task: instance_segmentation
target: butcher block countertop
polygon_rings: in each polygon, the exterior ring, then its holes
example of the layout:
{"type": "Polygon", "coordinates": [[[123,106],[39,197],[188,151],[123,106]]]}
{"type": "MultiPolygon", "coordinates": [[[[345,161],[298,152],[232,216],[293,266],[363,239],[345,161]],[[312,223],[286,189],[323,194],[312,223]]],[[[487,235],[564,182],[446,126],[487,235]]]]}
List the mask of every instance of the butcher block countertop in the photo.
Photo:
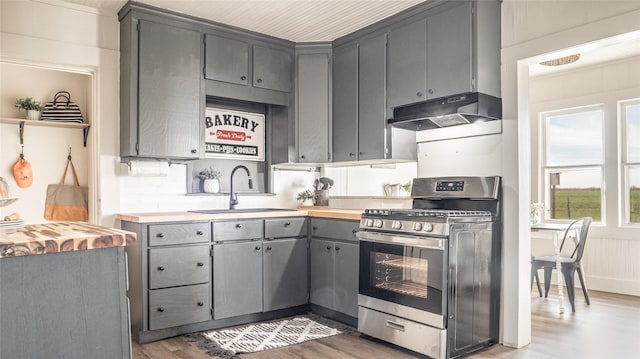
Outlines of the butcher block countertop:
{"type": "Polygon", "coordinates": [[[114,247],[131,245],[137,241],[135,233],[81,222],[54,222],[50,223],[26,225],[12,233],[0,232],[0,258],[19,256],[44,254],[114,247]]]}
{"type": "Polygon", "coordinates": [[[121,220],[138,223],[173,222],[186,221],[209,220],[242,219],[288,217],[303,216],[327,218],[342,219],[360,220],[363,210],[357,209],[339,209],[327,207],[302,207],[295,210],[277,210],[277,209],[266,211],[259,210],[252,212],[248,209],[244,209],[240,212],[231,211],[227,212],[210,214],[189,212],[185,211],[179,212],[162,212],[119,214],[115,217],[121,220]]]}

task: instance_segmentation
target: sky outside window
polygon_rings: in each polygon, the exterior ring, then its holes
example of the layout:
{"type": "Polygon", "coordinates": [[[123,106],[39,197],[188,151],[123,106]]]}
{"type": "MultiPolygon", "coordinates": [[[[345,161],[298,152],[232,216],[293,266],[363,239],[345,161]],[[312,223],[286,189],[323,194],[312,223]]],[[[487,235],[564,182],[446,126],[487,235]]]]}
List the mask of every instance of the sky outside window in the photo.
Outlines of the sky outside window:
{"type": "Polygon", "coordinates": [[[603,160],[603,113],[600,109],[593,111],[589,111],[548,117],[547,138],[547,166],[585,165],[602,164],[603,160]]]}

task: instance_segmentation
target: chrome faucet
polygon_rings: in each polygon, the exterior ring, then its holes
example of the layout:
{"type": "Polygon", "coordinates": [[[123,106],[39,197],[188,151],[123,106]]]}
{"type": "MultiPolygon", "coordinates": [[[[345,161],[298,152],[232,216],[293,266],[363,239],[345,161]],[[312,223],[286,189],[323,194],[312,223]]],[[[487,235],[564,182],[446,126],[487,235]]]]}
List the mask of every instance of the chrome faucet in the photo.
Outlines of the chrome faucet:
{"type": "Polygon", "coordinates": [[[246,172],[249,178],[248,179],[248,183],[249,189],[252,189],[253,187],[251,176],[249,169],[243,165],[239,165],[235,167],[234,167],[231,173],[230,178],[230,192],[229,209],[234,210],[232,209],[236,209],[236,205],[238,204],[237,193],[234,193],[233,186],[233,177],[236,170],[240,169],[244,169],[246,172]]]}

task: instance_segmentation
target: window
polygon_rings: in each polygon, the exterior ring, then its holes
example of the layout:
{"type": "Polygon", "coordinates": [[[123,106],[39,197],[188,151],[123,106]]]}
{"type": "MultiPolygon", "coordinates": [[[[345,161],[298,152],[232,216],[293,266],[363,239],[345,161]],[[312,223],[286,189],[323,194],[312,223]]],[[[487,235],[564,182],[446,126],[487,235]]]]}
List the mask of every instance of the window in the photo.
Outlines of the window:
{"type": "Polygon", "coordinates": [[[626,223],[640,223],[640,100],[633,100],[621,102],[621,116],[624,134],[623,167],[624,171],[623,183],[624,195],[623,201],[625,209],[624,214],[626,223]]]}
{"type": "Polygon", "coordinates": [[[575,219],[580,217],[589,216],[596,222],[603,221],[603,182],[604,148],[603,138],[604,126],[604,119],[603,110],[598,107],[583,108],[543,113],[545,150],[543,156],[543,162],[545,179],[544,193],[548,219],[557,220],[575,219]]]}

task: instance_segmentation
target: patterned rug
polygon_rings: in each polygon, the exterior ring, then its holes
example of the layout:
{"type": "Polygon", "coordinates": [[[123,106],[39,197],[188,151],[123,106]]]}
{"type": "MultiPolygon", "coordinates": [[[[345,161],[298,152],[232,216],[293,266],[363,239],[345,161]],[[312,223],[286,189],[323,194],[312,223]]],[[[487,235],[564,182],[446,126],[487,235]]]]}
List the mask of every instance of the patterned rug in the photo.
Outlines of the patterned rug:
{"type": "Polygon", "coordinates": [[[323,338],[353,331],[354,329],[313,314],[308,314],[277,321],[265,322],[230,328],[189,334],[185,335],[200,347],[206,350],[209,355],[229,359],[240,358],[237,354],[261,351],[323,338]]]}

